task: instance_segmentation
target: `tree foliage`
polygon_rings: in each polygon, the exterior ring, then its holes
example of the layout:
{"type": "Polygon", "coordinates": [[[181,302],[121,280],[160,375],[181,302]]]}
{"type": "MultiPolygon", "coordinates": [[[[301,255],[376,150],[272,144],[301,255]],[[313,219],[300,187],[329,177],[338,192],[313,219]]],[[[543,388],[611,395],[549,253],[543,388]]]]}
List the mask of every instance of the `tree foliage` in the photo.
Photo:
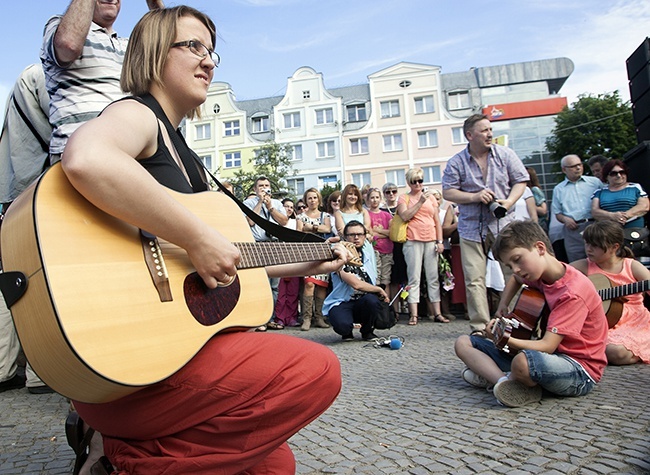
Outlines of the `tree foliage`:
{"type": "Polygon", "coordinates": [[[559,162],[564,155],[575,154],[585,161],[594,155],[600,154],[610,158],[620,158],[637,144],[631,109],[629,102],[623,102],[619,95],[618,90],[612,93],[593,95],[580,95],[577,100],[557,115],[553,135],[546,140],[546,146],[551,155],[551,160],[559,162]]]}
{"type": "Polygon", "coordinates": [[[252,191],[256,178],[263,176],[267,177],[270,181],[274,197],[282,197],[288,195],[287,188],[286,178],[296,175],[297,171],[293,169],[292,158],[293,147],[288,144],[279,144],[273,141],[269,141],[259,148],[253,161],[253,171],[238,170],[230,181],[234,187],[238,195],[244,198],[252,191]]]}

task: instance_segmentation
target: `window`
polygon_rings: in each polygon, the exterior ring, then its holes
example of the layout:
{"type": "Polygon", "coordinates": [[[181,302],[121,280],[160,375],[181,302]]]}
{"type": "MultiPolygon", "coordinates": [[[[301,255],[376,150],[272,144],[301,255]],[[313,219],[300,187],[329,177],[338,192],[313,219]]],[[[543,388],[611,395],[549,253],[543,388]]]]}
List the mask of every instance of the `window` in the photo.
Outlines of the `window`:
{"type": "Polygon", "coordinates": [[[335,144],[333,140],[331,141],[319,142],[315,145],[317,145],[317,158],[330,158],[335,156],[335,144]]]}
{"type": "Polygon", "coordinates": [[[224,135],[227,136],[235,136],[240,134],[240,122],[239,120],[235,120],[233,121],[228,121],[224,122],[224,135]]]}
{"type": "Polygon", "coordinates": [[[418,147],[421,148],[437,147],[438,145],[437,130],[433,129],[435,130],[421,131],[418,132],[418,147]]]}
{"type": "Polygon", "coordinates": [[[211,155],[207,155],[205,156],[201,156],[200,159],[201,161],[208,170],[212,170],[212,157],[211,155]]]}
{"type": "Polygon", "coordinates": [[[367,184],[371,185],[371,176],[370,172],[362,172],[360,173],[352,173],[352,180],[355,185],[359,188],[361,188],[365,185],[367,184]]]}
{"type": "Polygon", "coordinates": [[[422,167],[424,183],[441,183],[441,174],[439,164],[434,166],[422,167]]]}
{"type": "Polygon", "coordinates": [[[454,92],[449,93],[448,97],[449,109],[452,110],[464,109],[470,107],[469,95],[469,91],[460,91],[454,92]]]}
{"type": "Polygon", "coordinates": [[[330,175],[326,176],[319,176],[318,178],[319,188],[323,189],[326,185],[327,186],[334,188],[337,186],[337,176],[335,175],[330,175]]]}
{"type": "Polygon", "coordinates": [[[362,138],[350,139],[350,155],[366,154],[369,152],[368,145],[368,138],[363,136],[362,138]]]}
{"type": "Polygon", "coordinates": [[[333,113],[333,108],[327,108],[325,109],[320,109],[316,110],[316,124],[331,124],[334,122],[333,113]]]}
{"type": "Polygon", "coordinates": [[[393,100],[380,103],[381,109],[381,118],[385,118],[398,117],[400,116],[399,104],[399,100],[393,100]]]}
{"type": "Polygon", "coordinates": [[[225,168],[241,167],[241,152],[237,151],[238,152],[230,152],[224,154],[224,164],[225,168]]]}
{"type": "Polygon", "coordinates": [[[210,139],[211,137],[211,124],[207,123],[205,124],[199,124],[195,126],[196,136],[196,140],[203,140],[210,139]]]}
{"type": "Polygon", "coordinates": [[[299,112],[296,112],[292,113],[288,113],[283,115],[284,119],[284,127],[285,129],[296,128],[300,128],[301,124],[300,118],[300,114],[299,112]]]}
{"type": "Polygon", "coordinates": [[[265,132],[269,130],[269,116],[262,116],[260,117],[256,117],[252,119],[252,128],[253,133],[261,132],[265,132]]]}
{"type": "Polygon", "coordinates": [[[397,169],[393,170],[386,170],[386,183],[393,183],[399,186],[406,186],[405,173],[405,169],[397,169]]]}
{"type": "Polygon", "coordinates": [[[435,112],[434,99],[432,95],[427,96],[419,97],[415,97],[415,114],[422,114],[431,113],[435,112]]]}
{"type": "Polygon", "coordinates": [[[463,127],[453,127],[452,130],[452,144],[462,144],[467,143],[467,141],[463,131],[463,127]]]}
{"type": "Polygon", "coordinates": [[[305,191],[304,178],[292,178],[286,180],[288,189],[291,193],[297,196],[303,195],[305,191]]]}
{"type": "Polygon", "coordinates": [[[353,105],[347,105],[347,118],[348,122],[354,122],[363,121],[367,120],[366,108],[365,104],[357,104],[353,105]]]}
{"type": "Polygon", "coordinates": [[[297,144],[292,147],[291,156],[291,160],[294,161],[299,161],[303,159],[303,151],[302,144],[297,144]]]}
{"type": "Polygon", "coordinates": [[[383,135],[384,152],[398,151],[402,151],[402,134],[393,134],[389,135],[383,135]]]}

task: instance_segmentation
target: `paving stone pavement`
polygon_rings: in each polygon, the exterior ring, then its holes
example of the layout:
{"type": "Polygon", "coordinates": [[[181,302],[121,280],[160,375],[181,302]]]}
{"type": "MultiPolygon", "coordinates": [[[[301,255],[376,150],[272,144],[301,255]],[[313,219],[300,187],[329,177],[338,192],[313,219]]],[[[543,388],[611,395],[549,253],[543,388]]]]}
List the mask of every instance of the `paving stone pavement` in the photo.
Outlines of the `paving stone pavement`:
{"type": "MultiPolygon", "coordinates": [[[[342,363],[343,390],[329,411],[289,440],[297,458],[297,473],[301,475],[324,474],[455,474],[534,474],[555,475],[650,474],[650,366],[608,367],[600,384],[589,396],[578,398],[546,397],[538,404],[523,408],[509,409],[499,406],[489,392],[468,386],[459,376],[464,365],[453,354],[453,340],[470,329],[465,320],[457,320],[449,324],[425,322],[410,327],[403,321],[389,331],[376,331],[379,336],[398,335],[406,339],[403,349],[374,348],[361,341],[344,342],[330,329],[313,329],[307,332],[287,328],[284,332],[325,344],[337,354],[342,363]]],[[[58,395],[33,395],[23,389],[0,393],[0,475],[31,474],[70,474],[74,456],[65,439],[64,422],[68,407],[66,400],[58,395]]]]}

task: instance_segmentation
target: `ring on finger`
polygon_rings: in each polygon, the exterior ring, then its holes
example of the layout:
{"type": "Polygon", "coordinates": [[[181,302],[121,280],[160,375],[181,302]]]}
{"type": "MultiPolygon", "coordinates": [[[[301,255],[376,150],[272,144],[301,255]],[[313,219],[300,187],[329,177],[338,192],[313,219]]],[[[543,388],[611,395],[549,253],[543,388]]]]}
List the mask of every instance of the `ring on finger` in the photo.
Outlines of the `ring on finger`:
{"type": "Polygon", "coordinates": [[[227,274],[226,273],[225,277],[227,280],[223,282],[219,281],[218,281],[217,285],[220,287],[226,287],[232,284],[236,278],[236,274],[232,276],[230,276],[227,274]]]}

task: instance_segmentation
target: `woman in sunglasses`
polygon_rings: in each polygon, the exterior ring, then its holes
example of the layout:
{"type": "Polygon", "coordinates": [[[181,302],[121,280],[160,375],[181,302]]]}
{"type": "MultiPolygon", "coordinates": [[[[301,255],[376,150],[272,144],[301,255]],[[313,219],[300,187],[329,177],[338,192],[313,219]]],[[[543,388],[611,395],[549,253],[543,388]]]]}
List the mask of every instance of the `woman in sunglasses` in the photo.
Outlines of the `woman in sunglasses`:
{"type": "Polygon", "coordinates": [[[409,193],[399,197],[397,212],[404,221],[408,222],[407,235],[407,240],[404,244],[403,251],[407,266],[408,284],[410,288],[408,298],[408,304],[410,316],[409,325],[418,325],[418,306],[420,298],[420,283],[423,264],[427,283],[428,298],[427,303],[430,320],[446,324],[450,321],[441,314],[438,266],[438,255],[444,251],[442,226],[440,221],[438,204],[432,193],[423,187],[423,171],[420,167],[407,170],[406,180],[410,189],[409,193]]]}
{"type": "Polygon", "coordinates": [[[620,159],[612,159],[603,166],[600,179],[608,186],[595,192],[592,198],[592,217],[597,220],[611,220],[627,228],[645,226],[644,217],[650,208],[650,204],[647,194],[639,184],[628,182],[628,168],[620,159]]]}

